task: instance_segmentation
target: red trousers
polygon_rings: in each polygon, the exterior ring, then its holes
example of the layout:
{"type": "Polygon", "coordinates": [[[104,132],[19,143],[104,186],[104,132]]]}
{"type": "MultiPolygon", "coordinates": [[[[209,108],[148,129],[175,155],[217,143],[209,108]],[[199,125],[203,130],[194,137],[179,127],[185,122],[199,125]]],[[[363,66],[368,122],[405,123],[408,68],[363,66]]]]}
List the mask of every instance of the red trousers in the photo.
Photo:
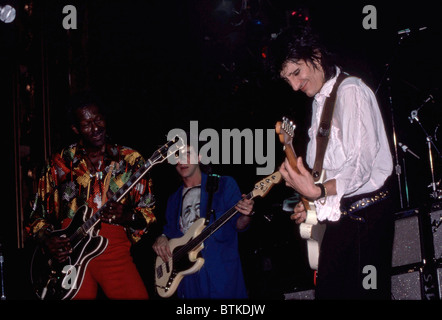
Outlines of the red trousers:
{"type": "Polygon", "coordinates": [[[100,235],[108,239],[108,245],[104,252],[90,261],[87,267],[82,284],[74,298],[76,300],[85,300],[96,299],[99,285],[108,299],[128,300],[135,300],[148,299],[148,294],[146,289],[132,258],[130,251],[131,244],[123,227],[101,223],[100,235]]]}

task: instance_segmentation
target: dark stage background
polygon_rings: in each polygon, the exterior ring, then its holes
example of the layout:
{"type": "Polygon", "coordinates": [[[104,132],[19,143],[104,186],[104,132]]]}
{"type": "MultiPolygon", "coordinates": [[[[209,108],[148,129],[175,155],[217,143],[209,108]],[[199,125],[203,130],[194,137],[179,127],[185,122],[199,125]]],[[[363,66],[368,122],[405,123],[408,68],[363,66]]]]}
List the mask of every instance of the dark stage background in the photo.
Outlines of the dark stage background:
{"type": "MultiPolygon", "coordinates": [[[[441,119],[440,75],[441,71],[440,44],[441,40],[440,17],[442,6],[434,1],[405,2],[367,1],[332,1],[325,3],[314,1],[241,0],[135,1],[30,1],[1,1],[0,5],[13,4],[17,10],[17,19],[11,24],[0,23],[1,86],[3,161],[3,203],[0,236],[4,257],[6,294],[8,299],[34,299],[28,274],[32,246],[27,243],[24,230],[34,191],[33,179],[47,155],[74,140],[66,124],[64,106],[70,93],[84,89],[92,89],[98,93],[110,109],[109,128],[114,141],[136,148],[147,158],[165,141],[167,133],[174,128],[188,129],[190,120],[198,120],[199,131],[210,127],[221,133],[221,129],[271,129],[284,114],[297,123],[295,145],[299,155],[304,155],[309,121],[310,100],[294,92],[282,82],[271,80],[265,70],[265,49],[274,33],[294,23],[310,23],[339,57],[344,70],[361,77],[375,90],[386,122],[393,153],[393,126],[398,140],[420,156],[420,161],[398,147],[396,159],[402,170],[400,193],[397,175],[393,176],[399,211],[430,205],[435,200],[430,197],[431,172],[425,133],[416,122],[411,123],[408,118],[431,94],[433,98],[419,110],[419,119],[439,149],[442,137],[438,130],[441,119]],[[69,4],[77,8],[77,30],[63,29],[63,7],[69,4]],[[364,30],[362,9],[369,4],[377,9],[377,29],[364,30]],[[400,41],[399,31],[407,28],[412,32],[400,41]]],[[[285,293],[312,287],[313,275],[307,265],[304,242],[299,239],[298,228],[282,210],[282,201],[293,194],[281,184],[273,189],[266,198],[256,200],[257,215],[249,230],[240,235],[240,247],[248,289],[252,298],[283,299],[285,293]]],[[[152,298],[156,298],[152,285],[153,257],[151,245],[163,222],[163,214],[168,195],[178,187],[179,181],[171,165],[160,164],[151,171],[157,198],[157,224],[134,249],[134,258],[151,292],[152,298]]],[[[261,177],[256,175],[256,163],[252,165],[214,165],[214,172],[233,176],[246,194],[261,177]]],[[[440,180],[441,162],[433,148],[435,182],[440,180]]],[[[275,135],[276,166],[283,160],[283,153],[275,135]]]]}

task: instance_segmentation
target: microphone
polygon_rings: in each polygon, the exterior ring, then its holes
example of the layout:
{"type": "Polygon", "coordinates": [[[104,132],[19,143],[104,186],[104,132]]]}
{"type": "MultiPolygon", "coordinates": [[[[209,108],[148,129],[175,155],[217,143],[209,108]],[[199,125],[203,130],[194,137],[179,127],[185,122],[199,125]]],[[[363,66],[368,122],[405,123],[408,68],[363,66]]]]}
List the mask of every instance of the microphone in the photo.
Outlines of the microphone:
{"type": "Polygon", "coordinates": [[[418,111],[426,104],[431,101],[432,102],[434,102],[434,98],[433,95],[429,94],[428,96],[418,108],[414,110],[412,110],[410,115],[408,118],[411,124],[412,122],[413,124],[413,120],[418,120],[417,115],[418,115],[418,111]]]}
{"type": "Polygon", "coordinates": [[[430,101],[434,102],[434,98],[433,95],[429,94],[429,96],[427,97],[419,108],[420,108],[430,101]]]}
{"type": "Polygon", "coordinates": [[[411,34],[412,33],[414,33],[426,30],[428,28],[425,26],[417,28],[415,28],[409,29],[411,28],[406,28],[398,31],[397,34],[402,36],[405,35],[407,36],[411,34]]]}
{"type": "Polygon", "coordinates": [[[398,144],[402,149],[404,152],[408,152],[418,159],[419,159],[421,158],[412,151],[408,148],[409,147],[405,145],[400,142],[398,144]]]}

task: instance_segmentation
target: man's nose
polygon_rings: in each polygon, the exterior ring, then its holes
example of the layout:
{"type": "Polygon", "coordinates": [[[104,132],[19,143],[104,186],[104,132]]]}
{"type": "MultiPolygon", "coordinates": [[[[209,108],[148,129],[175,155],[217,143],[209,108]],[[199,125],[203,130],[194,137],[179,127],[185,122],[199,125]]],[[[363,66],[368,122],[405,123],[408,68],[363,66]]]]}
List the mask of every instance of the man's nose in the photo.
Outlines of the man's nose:
{"type": "Polygon", "coordinates": [[[301,81],[297,80],[294,80],[290,79],[289,82],[290,85],[294,91],[298,91],[299,90],[301,85],[301,81]]]}
{"type": "Polygon", "coordinates": [[[104,127],[103,126],[101,122],[101,120],[95,120],[91,122],[91,127],[94,132],[98,131],[100,127],[104,127]]]}

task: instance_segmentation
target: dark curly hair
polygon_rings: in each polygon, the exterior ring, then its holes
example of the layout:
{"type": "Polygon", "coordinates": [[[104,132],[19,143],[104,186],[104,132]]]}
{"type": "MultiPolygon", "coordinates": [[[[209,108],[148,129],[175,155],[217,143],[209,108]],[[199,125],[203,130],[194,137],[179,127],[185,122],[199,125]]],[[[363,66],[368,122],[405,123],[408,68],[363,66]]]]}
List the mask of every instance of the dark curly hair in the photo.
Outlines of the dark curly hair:
{"type": "Polygon", "coordinates": [[[303,26],[290,27],[280,32],[270,43],[268,54],[268,65],[267,67],[271,73],[273,78],[280,78],[280,73],[288,62],[297,62],[300,60],[311,63],[315,69],[316,67],[315,61],[320,63],[324,71],[325,81],[326,81],[332,78],[336,75],[336,64],[334,56],[320,43],[318,35],[313,33],[311,27],[302,25],[303,26]]]}
{"type": "Polygon", "coordinates": [[[101,114],[106,118],[107,111],[100,97],[91,91],[87,90],[88,91],[81,91],[76,93],[71,96],[67,104],[67,115],[68,119],[72,125],[76,126],[78,125],[77,121],[79,121],[75,115],[76,110],[85,107],[92,105],[97,106],[101,114]]]}

